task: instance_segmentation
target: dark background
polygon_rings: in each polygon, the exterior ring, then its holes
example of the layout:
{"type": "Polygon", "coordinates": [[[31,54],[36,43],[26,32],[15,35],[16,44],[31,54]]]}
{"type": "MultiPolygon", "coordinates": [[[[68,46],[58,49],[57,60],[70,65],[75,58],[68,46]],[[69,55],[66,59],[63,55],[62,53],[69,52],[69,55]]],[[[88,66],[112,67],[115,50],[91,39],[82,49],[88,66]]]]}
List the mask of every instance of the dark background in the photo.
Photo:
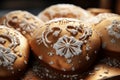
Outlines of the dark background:
{"type": "Polygon", "coordinates": [[[0,16],[1,16],[10,11],[15,10],[26,10],[36,15],[41,11],[47,7],[49,7],[51,5],[61,3],[67,3],[74,4],[78,6],[80,6],[85,9],[90,8],[94,8],[92,7],[97,8],[106,8],[111,10],[112,12],[120,14],[119,13],[119,6],[120,0],[0,0],[0,16]]]}

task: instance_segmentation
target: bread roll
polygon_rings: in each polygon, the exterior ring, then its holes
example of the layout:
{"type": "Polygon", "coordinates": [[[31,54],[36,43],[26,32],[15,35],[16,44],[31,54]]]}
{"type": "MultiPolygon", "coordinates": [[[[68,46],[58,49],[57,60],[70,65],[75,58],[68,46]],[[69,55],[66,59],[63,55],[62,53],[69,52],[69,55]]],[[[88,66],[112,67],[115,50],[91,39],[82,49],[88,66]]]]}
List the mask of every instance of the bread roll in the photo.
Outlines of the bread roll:
{"type": "Polygon", "coordinates": [[[38,17],[45,22],[55,18],[62,18],[60,17],[64,18],[62,17],[67,18],[71,18],[80,19],[84,19],[94,16],[85,10],[78,6],[76,6],[72,4],[55,4],[57,5],[53,5],[47,8],[38,14],[38,17]]]}
{"type": "Polygon", "coordinates": [[[87,80],[119,80],[120,79],[120,64],[116,64],[119,62],[115,59],[111,58],[107,57],[107,58],[102,59],[100,63],[99,61],[98,63],[90,73],[89,71],[89,75],[84,79],[87,80]],[[119,77],[115,77],[115,76],[119,76],[119,77]]]}
{"type": "Polygon", "coordinates": [[[12,80],[21,74],[22,70],[23,72],[25,68],[26,68],[29,56],[29,46],[27,41],[25,37],[23,36],[17,31],[13,29],[11,29],[5,26],[0,25],[0,80],[6,80],[4,79],[10,80],[8,79],[12,78],[12,80]]]}
{"type": "Polygon", "coordinates": [[[101,80],[105,79],[119,75],[120,75],[120,69],[118,68],[111,67],[104,64],[101,64],[97,65],[94,69],[94,71],[89,74],[89,76],[84,80],[101,80]]]}
{"type": "Polygon", "coordinates": [[[100,35],[102,42],[102,47],[103,51],[102,49],[103,53],[104,53],[108,56],[110,57],[114,57],[118,59],[120,59],[120,17],[114,17],[106,19],[102,21],[100,22],[102,23],[100,23],[96,26],[94,28],[99,35],[100,35]]]}
{"type": "Polygon", "coordinates": [[[97,15],[101,13],[111,13],[111,10],[110,9],[98,8],[88,8],[87,11],[88,11],[94,15],[97,15]]]}
{"type": "Polygon", "coordinates": [[[100,39],[98,35],[96,33],[90,26],[91,25],[87,25],[82,22],[79,21],[79,20],[67,18],[60,18],[58,19],[52,20],[48,22],[37,31],[35,36],[33,38],[30,44],[32,49],[34,53],[39,59],[41,62],[41,64],[44,63],[49,67],[53,68],[53,70],[55,70],[61,73],[67,74],[71,74],[75,72],[79,73],[78,72],[77,70],[79,69],[79,72],[82,72],[89,68],[91,64],[95,61],[96,57],[97,54],[96,54],[100,47],[100,39]]]}
{"type": "Polygon", "coordinates": [[[90,24],[95,25],[99,24],[99,23],[108,18],[120,16],[118,14],[110,13],[101,13],[91,18],[84,20],[86,22],[90,24]]]}
{"type": "Polygon", "coordinates": [[[12,11],[3,16],[0,21],[0,24],[5,25],[8,27],[13,28],[19,31],[20,32],[30,41],[30,40],[34,34],[34,31],[40,27],[43,23],[42,21],[35,16],[30,13],[26,11],[15,10],[17,11],[12,11]]]}

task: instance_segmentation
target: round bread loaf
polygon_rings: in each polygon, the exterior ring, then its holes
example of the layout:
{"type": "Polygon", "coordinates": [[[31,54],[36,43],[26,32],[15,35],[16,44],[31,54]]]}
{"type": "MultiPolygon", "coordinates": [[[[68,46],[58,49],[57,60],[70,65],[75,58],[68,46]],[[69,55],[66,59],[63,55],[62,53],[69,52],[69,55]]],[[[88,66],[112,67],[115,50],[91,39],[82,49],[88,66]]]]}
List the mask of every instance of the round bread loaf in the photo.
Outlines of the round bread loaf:
{"type": "Polygon", "coordinates": [[[103,59],[101,59],[101,61],[97,63],[97,66],[96,64],[92,71],[89,72],[88,76],[86,76],[85,80],[119,80],[119,78],[117,79],[113,77],[118,76],[120,76],[120,61],[116,60],[118,59],[106,57],[103,59]]]}
{"type": "Polygon", "coordinates": [[[108,18],[120,16],[118,14],[110,13],[101,13],[97,15],[88,19],[84,20],[84,21],[93,25],[97,25],[98,24],[104,20],[108,18]]]}
{"type": "Polygon", "coordinates": [[[102,48],[103,50],[102,51],[108,56],[113,57],[117,57],[115,58],[120,59],[120,17],[111,17],[113,18],[109,18],[104,20],[96,26],[94,28],[99,35],[100,35],[102,42],[102,48]]]}
{"type": "Polygon", "coordinates": [[[12,11],[8,13],[4,16],[1,18],[0,23],[0,24],[5,25],[8,27],[13,28],[19,31],[20,32],[30,41],[30,40],[34,34],[34,31],[40,27],[43,23],[42,21],[35,16],[30,13],[26,11],[22,11],[18,10],[16,11],[12,11]]]}
{"type": "Polygon", "coordinates": [[[97,15],[101,13],[111,13],[111,10],[110,9],[100,8],[88,8],[87,11],[88,11],[94,15],[97,15]]]}
{"type": "Polygon", "coordinates": [[[84,19],[92,17],[92,14],[91,14],[87,11],[78,6],[76,6],[72,4],[55,4],[57,5],[53,5],[47,8],[38,14],[38,17],[45,22],[55,18],[62,18],[60,17],[64,18],[62,17],[67,18],[73,18],[80,19],[84,19]]]}
{"type": "Polygon", "coordinates": [[[111,77],[117,76],[119,75],[120,77],[120,68],[112,67],[107,65],[103,63],[99,63],[99,64],[95,66],[93,71],[90,72],[88,76],[87,76],[85,80],[113,80],[114,79],[115,80],[119,80],[117,79],[115,79],[114,78],[111,77]],[[111,79],[109,78],[111,78],[113,79],[111,79]]]}
{"type": "Polygon", "coordinates": [[[97,54],[96,54],[100,47],[100,39],[98,35],[96,33],[92,28],[90,25],[84,24],[84,23],[80,21],[75,19],[65,18],[59,18],[50,21],[46,23],[37,31],[35,36],[33,38],[30,44],[32,49],[34,53],[39,59],[41,62],[42,63],[46,63],[47,67],[50,67],[54,69],[52,70],[57,70],[63,73],[72,74],[70,73],[78,72],[82,72],[89,68],[91,64],[95,61],[96,57],[97,54]],[[76,70],[80,69],[79,70],[79,71],[76,70]]]}
{"type": "Polygon", "coordinates": [[[13,77],[18,76],[19,76],[22,71],[24,71],[25,67],[26,68],[28,60],[29,54],[29,46],[27,41],[26,38],[17,31],[13,29],[9,28],[5,26],[0,26],[0,80],[6,80],[3,78],[7,78],[7,80],[9,80],[8,76],[9,77],[15,78],[13,77]]]}

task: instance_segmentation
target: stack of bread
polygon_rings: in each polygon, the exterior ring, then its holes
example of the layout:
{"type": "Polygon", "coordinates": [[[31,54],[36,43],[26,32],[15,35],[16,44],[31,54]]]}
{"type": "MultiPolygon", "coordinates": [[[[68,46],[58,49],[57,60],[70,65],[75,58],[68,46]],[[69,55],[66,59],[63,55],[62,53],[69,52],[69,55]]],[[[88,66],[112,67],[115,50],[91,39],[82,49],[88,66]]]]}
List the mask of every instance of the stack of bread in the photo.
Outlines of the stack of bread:
{"type": "Polygon", "coordinates": [[[120,78],[120,17],[118,14],[110,13],[102,13],[95,15],[80,7],[72,4],[57,4],[47,8],[41,12],[36,16],[26,11],[21,11],[19,10],[10,12],[6,14],[0,18],[0,80],[112,80],[119,80],[120,78]]]}

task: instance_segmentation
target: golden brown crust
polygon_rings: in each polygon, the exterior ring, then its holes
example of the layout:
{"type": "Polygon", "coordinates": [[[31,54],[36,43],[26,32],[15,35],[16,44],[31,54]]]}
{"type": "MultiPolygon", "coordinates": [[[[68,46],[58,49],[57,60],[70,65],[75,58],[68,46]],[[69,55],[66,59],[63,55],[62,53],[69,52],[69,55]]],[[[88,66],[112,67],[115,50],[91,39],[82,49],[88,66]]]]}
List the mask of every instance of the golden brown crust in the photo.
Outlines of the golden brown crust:
{"type": "Polygon", "coordinates": [[[106,19],[104,20],[96,26],[94,27],[96,31],[101,37],[102,43],[102,47],[104,51],[103,52],[109,56],[114,57],[114,56],[119,57],[120,57],[120,17],[111,17],[113,18],[106,19]]]}
{"type": "Polygon", "coordinates": [[[5,26],[0,26],[0,78],[10,77],[14,75],[17,75],[21,73],[21,71],[23,71],[27,65],[29,54],[29,46],[27,41],[25,37],[23,36],[17,31],[13,29],[11,29],[5,26]]]}
{"type": "Polygon", "coordinates": [[[96,56],[96,52],[97,52],[100,46],[100,40],[98,36],[90,27],[90,26],[83,23],[78,20],[74,19],[66,18],[61,18],[57,19],[47,22],[44,26],[40,28],[36,34],[36,35],[33,39],[30,45],[31,45],[32,49],[36,56],[38,56],[39,59],[47,64],[51,67],[62,72],[67,73],[67,71],[73,72],[79,69],[80,72],[82,72],[86,70],[93,62],[94,61],[96,56]]]}
{"type": "Polygon", "coordinates": [[[42,21],[35,16],[30,13],[26,11],[22,11],[18,10],[16,11],[12,11],[8,13],[4,16],[1,18],[0,23],[0,24],[5,25],[8,27],[13,28],[19,31],[20,32],[30,41],[30,39],[31,39],[33,35],[35,30],[40,27],[43,23],[42,21]]]}
{"type": "Polygon", "coordinates": [[[101,13],[97,15],[88,19],[84,20],[86,22],[96,26],[98,24],[104,20],[108,18],[114,17],[118,17],[119,15],[118,14],[110,13],[101,13]]]}
{"type": "Polygon", "coordinates": [[[83,19],[88,18],[92,16],[92,14],[91,14],[85,10],[80,7],[70,4],[55,4],[57,5],[53,5],[47,8],[38,14],[38,17],[45,22],[55,18],[59,18],[63,17],[66,18],[70,18],[83,19]]]}

